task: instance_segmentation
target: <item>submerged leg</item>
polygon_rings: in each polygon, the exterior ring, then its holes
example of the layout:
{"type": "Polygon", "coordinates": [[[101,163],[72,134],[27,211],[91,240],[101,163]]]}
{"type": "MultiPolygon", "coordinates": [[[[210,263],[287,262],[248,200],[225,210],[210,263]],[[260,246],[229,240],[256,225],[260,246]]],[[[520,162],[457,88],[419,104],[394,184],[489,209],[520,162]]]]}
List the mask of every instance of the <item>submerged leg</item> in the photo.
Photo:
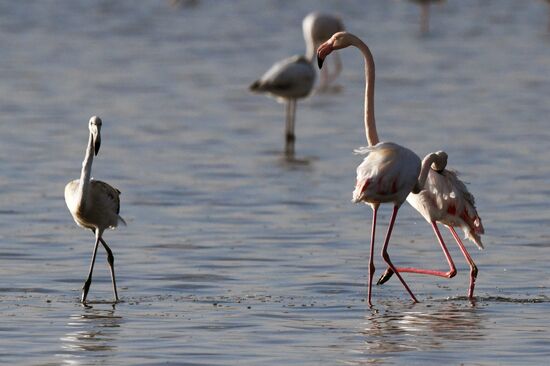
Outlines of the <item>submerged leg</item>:
{"type": "Polygon", "coordinates": [[[285,136],[286,140],[285,149],[285,155],[289,158],[294,158],[294,141],[296,141],[296,137],[294,134],[294,123],[296,112],[296,99],[289,99],[287,103],[286,112],[286,131],[285,136]]]}
{"type": "Polygon", "coordinates": [[[379,205],[377,204],[372,204],[373,214],[371,234],[371,243],[370,247],[369,266],[368,273],[369,277],[368,282],[368,286],[367,299],[369,307],[372,307],[371,296],[372,284],[372,280],[374,275],[375,269],[373,258],[374,256],[374,249],[375,235],[376,225],[377,213],[379,205]]]}
{"type": "Polygon", "coordinates": [[[418,302],[414,295],[408,286],[391,261],[387,250],[393,227],[397,214],[399,208],[398,206],[394,206],[393,212],[391,217],[386,236],[382,250],[382,256],[385,261],[397,276],[413,300],[414,302],[418,302]]]}
{"type": "MultiPolygon", "coordinates": [[[[457,274],[456,268],[435,221],[432,221],[431,224],[435,234],[443,251],[447,261],[449,265],[449,271],[447,272],[409,267],[397,267],[397,271],[402,273],[403,272],[423,274],[431,275],[449,278],[453,278],[457,274]]],[[[377,283],[377,285],[383,284],[390,279],[393,274],[393,270],[389,267],[380,278],[377,283]]]]}
{"type": "Polygon", "coordinates": [[[114,268],[114,258],[113,254],[111,250],[102,237],[100,237],[100,240],[107,253],[108,257],[107,258],[111,276],[112,280],[113,289],[115,300],[115,302],[118,302],[119,300],[117,292],[115,275],[114,268]]]}
{"type": "Polygon", "coordinates": [[[474,291],[475,283],[477,277],[478,271],[477,267],[466,249],[459,236],[454,229],[454,227],[448,227],[456,241],[461,251],[468,262],[470,266],[470,283],[468,296],[472,300],[474,291]]]}
{"type": "Polygon", "coordinates": [[[84,303],[86,302],[86,298],[92,281],[92,277],[93,269],[97,252],[99,241],[100,236],[99,235],[99,231],[95,230],[96,239],[95,242],[92,258],[87,279],[84,284],[82,291],[81,298],[81,302],[84,303]]]}
{"type": "Polygon", "coordinates": [[[286,140],[285,147],[285,155],[289,158],[294,158],[294,145],[295,141],[294,126],[295,119],[296,99],[288,99],[286,107],[286,121],[285,142],[286,140]]]}

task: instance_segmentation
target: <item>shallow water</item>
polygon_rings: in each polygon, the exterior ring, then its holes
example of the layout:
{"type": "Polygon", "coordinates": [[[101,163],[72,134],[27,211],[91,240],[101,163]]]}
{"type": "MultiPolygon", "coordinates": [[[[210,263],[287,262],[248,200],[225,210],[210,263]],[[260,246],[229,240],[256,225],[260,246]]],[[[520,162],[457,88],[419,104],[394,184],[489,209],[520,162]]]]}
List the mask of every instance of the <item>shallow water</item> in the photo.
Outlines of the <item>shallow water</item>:
{"type": "MultiPolygon", "coordinates": [[[[470,364],[481,365],[506,364],[539,365],[550,355],[547,315],[550,310],[548,255],[550,232],[548,157],[550,73],[550,36],[546,33],[547,5],[539,1],[450,0],[433,8],[430,34],[418,34],[418,8],[407,1],[302,1],[293,5],[284,1],[197,1],[195,5],[175,7],[166,1],[103,1],[74,1],[6,2],[0,5],[0,52],[2,129],[0,135],[0,360],[2,364],[155,365],[260,365],[470,364]],[[304,50],[300,26],[303,15],[316,8],[341,13],[349,30],[368,41],[377,63],[376,114],[381,139],[402,143],[422,155],[442,148],[450,154],[449,164],[460,172],[474,194],[486,229],[484,252],[468,245],[480,271],[474,304],[467,300],[468,268],[448,232],[444,232],[459,272],[453,280],[408,275],[404,276],[421,302],[413,305],[396,279],[374,289],[372,310],[364,304],[371,214],[367,206],[350,204],[358,157],[351,154],[354,148],[365,144],[362,127],[363,69],[361,56],[354,49],[341,52],[344,64],[340,93],[317,94],[298,104],[296,150],[301,163],[290,164],[281,159],[284,110],[276,101],[249,93],[246,86],[277,60],[304,50]],[[99,254],[87,308],[77,303],[93,247],[93,235],[75,226],[63,201],[63,185],[78,176],[87,138],[87,119],[95,113],[104,119],[102,150],[94,162],[93,175],[122,190],[122,214],[129,226],[104,234],[114,251],[121,303],[112,307],[110,280],[103,251],[99,254]]],[[[394,263],[444,269],[446,264],[428,224],[406,204],[399,215],[390,250],[394,263]]],[[[378,248],[390,211],[384,207],[380,216],[378,248]]],[[[381,259],[375,258],[378,271],[385,269],[381,259]]]]}

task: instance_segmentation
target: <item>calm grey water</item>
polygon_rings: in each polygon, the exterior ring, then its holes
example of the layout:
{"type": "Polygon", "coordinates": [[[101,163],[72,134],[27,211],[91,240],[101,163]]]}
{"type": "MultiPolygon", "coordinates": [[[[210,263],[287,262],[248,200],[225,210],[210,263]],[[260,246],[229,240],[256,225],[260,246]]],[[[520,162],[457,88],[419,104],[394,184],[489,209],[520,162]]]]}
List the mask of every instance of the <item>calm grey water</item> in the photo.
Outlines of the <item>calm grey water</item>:
{"type": "MultiPolygon", "coordinates": [[[[432,10],[431,34],[419,35],[418,7],[406,1],[197,1],[194,6],[171,6],[168,1],[56,1],[0,2],[0,112],[0,363],[14,365],[338,365],[543,364],[550,355],[549,185],[550,37],[547,33],[547,4],[539,0],[450,0],[432,10]],[[475,304],[466,299],[469,269],[447,231],[445,235],[459,272],[453,280],[410,275],[404,276],[422,303],[413,305],[396,279],[374,290],[372,310],[364,304],[371,214],[369,207],[349,203],[359,157],[352,155],[352,149],[365,144],[362,126],[363,60],[356,50],[341,51],[344,65],[340,93],[317,94],[297,105],[297,156],[306,163],[292,165],[282,160],[284,108],[271,99],[249,93],[246,86],[278,59],[304,51],[300,19],[310,11],[318,9],[340,13],[349,29],[369,42],[377,63],[376,110],[380,138],[408,146],[421,155],[443,148],[476,197],[486,230],[484,252],[468,245],[480,271],[475,304]],[[129,225],[104,235],[114,251],[121,303],[111,307],[111,286],[104,253],[100,249],[88,309],[77,302],[93,248],[93,235],[75,226],[64,204],[63,186],[79,174],[87,138],[87,120],[96,113],[104,119],[102,150],[94,162],[93,175],[122,190],[122,212],[129,225]]],[[[445,269],[444,258],[427,223],[406,204],[399,215],[390,252],[396,264],[445,269]]],[[[390,211],[382,209],[378,233],[383,233],[390,211]]],[[[385,268],[377,256],[377,270],[385,268]]]]}

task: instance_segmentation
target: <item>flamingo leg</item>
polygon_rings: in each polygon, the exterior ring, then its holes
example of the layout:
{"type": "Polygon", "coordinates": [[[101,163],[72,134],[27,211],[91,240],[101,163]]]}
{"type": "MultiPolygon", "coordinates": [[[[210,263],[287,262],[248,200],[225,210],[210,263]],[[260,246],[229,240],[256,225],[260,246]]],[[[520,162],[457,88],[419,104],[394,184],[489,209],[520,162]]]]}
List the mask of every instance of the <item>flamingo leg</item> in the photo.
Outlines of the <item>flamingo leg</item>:
{"type": "MultiPolygon", "coordinates": [[[[435,221],[432,221],[431,224],[435,234],[442,249],[448,263],[449,267],[449,271],[447,272],[409,267],[397,267],[397,271],[403,273],[403,272],[412,273],[432,275],[442,277],[448,278],[452,278],[457,274],[456,268],[449,252],[445,244],[437,225],[435,221]]],[[[377,285],[383,284],[389,280],[393,274],[393,272],[389,267],[380,278],[377,283],[377,285]]]]}
{"type": "Polygon", "coordinates": [[[107,253],[108,257],[107,258],[111,276],[112,280],[113,289],[115,300],[115,302],[118,302],[119,300],[117,292],[115,275],[114,268],[114,257],[112,251],[106,243],[102,237],[100,237],[100,240],[107,253]]]}
{"type": "Polygon", "coordinates": [[[296,105],[296,99],[288,99],[286,107],[286,124],[285,139],[286,143],[285,144],[285,155],[289,158],[294,157],[294,147],[295,139],[294,128],[296,105]]]}
{"type": "Polygon", "coordinates": [[[87,295],[92,281],[92,277],[93,269],[96,257],[98,246],[100,238],[99,232],[97,229],[95,232],[96,238],[93,253],[88,275],[87,280],[86,280],[82,289],[81,302],[84,303],[86,302],[87,295]]]}
{"type": "Polygon", "coordinates": [[[466,249],[459,236],[456,232],[453,227],[450,226],[448,227],[456,241],[459,247],[465,258],[468,262],[470,266],[470,283],[468,296],[472,300],[474,291],[475,283],[477,277],[478,271],[477,267],[466,249]]]}
{"type": "Polygon", "coordinates": [[[378,204],[372,204],[373,214],[371,234],[371,243],[370,247],[369,266],[368,274],[369,274],[368,286],[368,290],[367,294],[369,307],[372,307],[371,296],[372,284],[372,280],[374,275],[375,269],[373,257],[374,257],[374,247],[375,237],[376,225],[377,213],[379,206],[378,204]]]}
{"type": "Polygon", "coordinates": [[[329,83],[330,77],[328,68],[327,66],[329,65],[325,65],[320,71],[320,79],[318,89],[321,92],[326,90],[329,83]]]}
{"type": "Polygon", "coordinates": [[[382,250],[382,256],[385,261],[388,265],[395,273],[411,297],[414,302],[418,302],[414,295],[404,280],[395,267],[392,263],[388,254],[387,249],[393,228],[399,207],[395,205],[393,211],[388,228],[386,236],[382,250]]]}

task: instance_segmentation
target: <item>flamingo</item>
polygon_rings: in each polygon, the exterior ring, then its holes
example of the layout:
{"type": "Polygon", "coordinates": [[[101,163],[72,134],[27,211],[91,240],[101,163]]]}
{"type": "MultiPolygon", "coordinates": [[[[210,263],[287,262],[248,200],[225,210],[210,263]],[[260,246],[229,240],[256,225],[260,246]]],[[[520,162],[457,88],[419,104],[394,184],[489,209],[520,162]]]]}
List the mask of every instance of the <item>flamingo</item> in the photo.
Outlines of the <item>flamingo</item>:
{"type": "Polygon", "coordinates": [[[359,154],[367,154],[357,169],[357,179],[352,202],[364,202],[372,207],[373,213],[369,265],[369,274],[367,298],[369,306],[372,306],[371,295],[373,277],[375,269],[373,260],[377,212],[381,203],[393,203],[393,210],[382,249],[382,256],[384,260],[394,271],[414,302],[418,301],[404,280],[391,262],[387,249],[398,210],[411,191],[420,193],[420,187],[423,187],[432,164],[438,167],[444,164],[441,154],[435,153],[430,154],[421,162],[419,157],[409,149],[391,142],[380,142],[377,133],[374,115],[374,94],[375,66],[372,54],[368,46],[355,35],[345,32],[338,32],[319,47],[317,55],[320,68],[325,58],[335,50],[353,46],[357,48],[362,52],[365,62],[365,107],[364,122],[367,141],[369,146],[355,150],[359,154]]]}
{"type": "MultiPolygon", "coordinates": [[[[440,233],[437,222],[447,226],[459,247],[470,267],[470,282],[468,294],[468,298],[473,299],[474,290],[478,269],[454,228],[461,227],[466,237],[477,245],[478,249],[484,249],[480,236],[485,231],[476,209],[474,196],[468,191],[465,185],[457,176],[456,172],[445,169],[435,170],[431,169],[426,182],[419,193],[410,193],[406,200],[430,223],[447,260],[449,267],[449,272],[412,268],[396,268],[400,272],[418,273],[450,278],[456,276],[456,269],[449,252],[440,233]]],[[[393,270],[389,268],[380,278],[377,284],[383,284],[392,276],[393,270]]]]}
{"type": "Polygon", "coordinates": [[[66,185],[64,193],[66,204],[75,222],[81,227],[92,230],[95,235],[95,243],[88,276],[82,289],[81,302],[85,303],[92,280],[92,274],[99,242],[103,245],[106,251],[112,282],[115,302],[119,302],[116,286],[114,267],[114,255],[102,236],[105,229],[117,227],[120,222],[126,224],[123,218],[119,215],[120,205],[120,191],[106,183],[91,178],[91,170],[94,155],[98,154],[101,142],[101,132],[102,120],[96,116],[92,116],[89,121],[89,138],[81,173],[80,179],[72,180],[66,185]]]}
{"type": "MultiPolygon", "coordinates": [[[[329,14],[315,12],[311,12],[304,18],[302,23],[303,33],[306,44],[306,58],[310,61],[314,59],[317,48],[334,34],[340,31],[344,31],[344,26],[342,21],[339,17],[329,14]]],[[[330,83],[336,79],[342,70],[342,66],[340,58],[336,52],[334,59],[335,63],[334,62],[335,69],[333,74],[331,75],[326,65],[321,71],[318,89],[321,91],[326,90],[330,83]]]]}
{"type": "Polygon", "coordinates": [[[295,130],[295,123],[296,103],[298,99],[304,98],[310,94],[312,90],[315,78],[315,73],[311,61],[302,56],[292,56],[276,63],[257,80],[250,85],[249,89],[254,92],[261,93],[267,93],[273,96],[280,102],[286,103],[285,153],[286,157],[290,159],[294,158],[295,130]]]}
{"type": "Polygon", "coordinates": [[[431,3],[440,3],[444,1],[445,0],[409,0],[420,5],[421,7],[421,14],[420,29],[422,34],[425,34],[429,32],[430,7],[431,3]]]}

